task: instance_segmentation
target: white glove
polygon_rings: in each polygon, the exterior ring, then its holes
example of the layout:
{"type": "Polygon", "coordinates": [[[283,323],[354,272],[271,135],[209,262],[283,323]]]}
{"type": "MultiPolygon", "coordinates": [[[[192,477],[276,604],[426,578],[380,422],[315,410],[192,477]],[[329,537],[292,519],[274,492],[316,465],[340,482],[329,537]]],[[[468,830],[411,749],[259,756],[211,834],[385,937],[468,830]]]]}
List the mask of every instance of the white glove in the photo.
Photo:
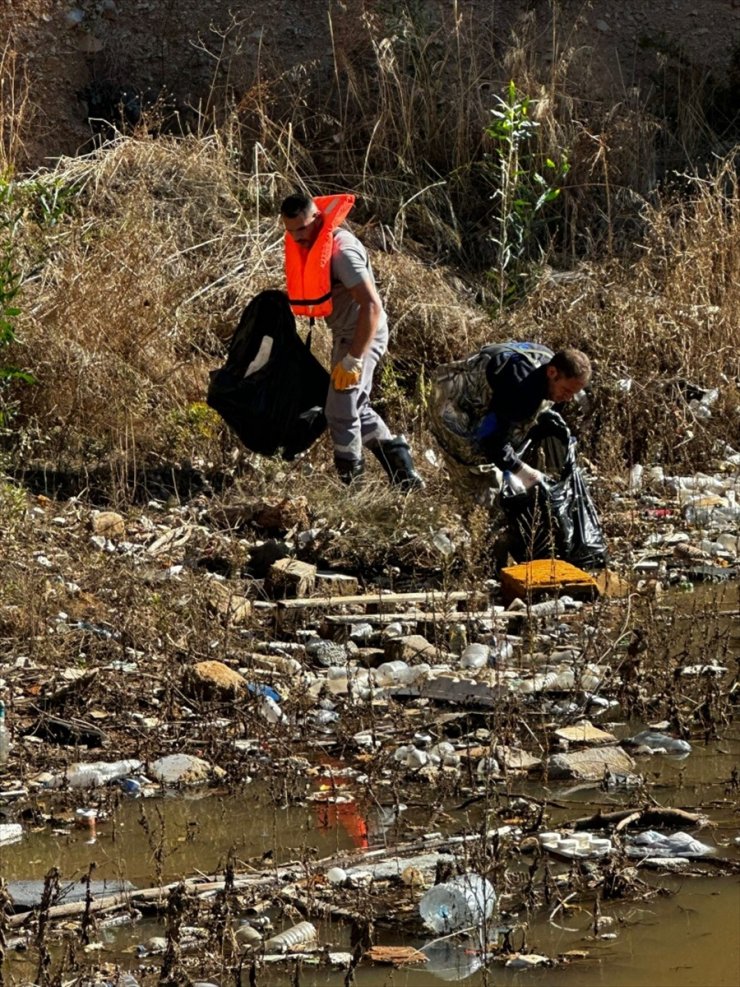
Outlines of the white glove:
{"type": "Polygon", "coordinates": [[[514,473],[514,476],[521,482],[525,490],[529,490],[533,486],[543,482],[544,478],[543,474],[539,471],[523,463],[514,473]]]}
{"type": "Polygon", "coordinates": [[[340,391],[347,390],[358,385],[361,379],[362,367],[362,358],[355,357],[347,353],[341,361],[336,364],[331,373],[331,380],[336,390],[340,391]]]}

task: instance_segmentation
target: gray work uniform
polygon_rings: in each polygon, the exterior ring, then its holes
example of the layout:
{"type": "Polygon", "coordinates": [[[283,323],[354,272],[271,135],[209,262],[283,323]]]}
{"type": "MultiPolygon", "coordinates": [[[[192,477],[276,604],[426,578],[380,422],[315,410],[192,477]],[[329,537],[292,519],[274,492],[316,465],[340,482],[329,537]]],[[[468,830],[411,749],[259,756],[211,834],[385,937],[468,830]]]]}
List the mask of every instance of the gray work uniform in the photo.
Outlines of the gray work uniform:
{"type": "MultiPolygon", "coordinates": [[[[387,349],[388,333],[387,318],[384,311],[375,336],[363,358],[361,379],[358,385],[346,391],[338,391],[330,384],[325,410],[336,457],[356,461],[361,460],[363,446],[371,447],[392,437],[387,425],[370,404],[374,372],[378,362],[387,349]]],[[[347,229],[339,228],[334,232],[331,262],[332,313],[324,318],[332,333],[333,341],[331,364],[333,368],[347,354],[352,343],[360,309],[349,291],[367,278],[375,285],[375,280],[367,252],[359,240],[347,229]]]]}

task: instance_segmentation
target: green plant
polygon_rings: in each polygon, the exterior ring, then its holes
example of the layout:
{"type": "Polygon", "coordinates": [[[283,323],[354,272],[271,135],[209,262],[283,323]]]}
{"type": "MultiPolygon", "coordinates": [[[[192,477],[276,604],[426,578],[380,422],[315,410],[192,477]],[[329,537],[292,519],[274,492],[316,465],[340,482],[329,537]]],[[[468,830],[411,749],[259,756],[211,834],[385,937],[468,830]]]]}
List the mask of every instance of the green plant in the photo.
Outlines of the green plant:
{"type": "Polygon", "coordinates": [[[531,143],[540,124],[530,116],[531,98],[519,93],[514,82],[510,80],[504,96],[496,96],[497,107],[491,110],[493,121],[486,129],[486,136],[494,142],[490,170],[496,187],[492,197],[496,205],[494,220],[496,228],[491,238],[496,248],[495,273],[499,308],[519,295],[523,265],[538,242],[535,235],[539,224],[545,220],[547,208],[561,195],[558,183],[570,171],[567,156],[562,151],[558,160],[540,155],[531,143]]]}

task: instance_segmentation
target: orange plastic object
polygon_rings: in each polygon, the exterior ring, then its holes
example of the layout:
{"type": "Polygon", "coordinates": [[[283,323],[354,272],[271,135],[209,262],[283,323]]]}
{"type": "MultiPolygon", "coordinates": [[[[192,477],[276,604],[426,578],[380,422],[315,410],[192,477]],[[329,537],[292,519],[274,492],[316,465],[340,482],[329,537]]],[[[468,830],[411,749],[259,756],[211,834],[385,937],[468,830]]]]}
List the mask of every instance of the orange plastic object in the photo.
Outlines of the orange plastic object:
{"type": "Polygon", "coordinates": [[[507,603],[518,597],[526,600],[529,595],[551,592],[574,593],[581,595],[597,596],[599,591],[596,580],[590,575],[572,564],[556,559],[541,559],[504,568],[500,571],[502,595],[507,603]]]}

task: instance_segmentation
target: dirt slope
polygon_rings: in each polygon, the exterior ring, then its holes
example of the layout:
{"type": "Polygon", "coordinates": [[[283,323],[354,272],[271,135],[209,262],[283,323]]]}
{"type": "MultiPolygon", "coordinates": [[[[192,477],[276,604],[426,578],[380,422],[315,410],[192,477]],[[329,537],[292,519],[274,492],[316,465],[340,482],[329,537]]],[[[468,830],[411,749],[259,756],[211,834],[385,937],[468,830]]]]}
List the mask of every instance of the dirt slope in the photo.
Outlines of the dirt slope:
{"type": "MultiPolygon", "coordinates": [[[[353,65],[360,64],[369,44],[368,23],[381,24],[388,34],[398,27],[401,4],[346,0],[274,0],[235,6],[226,0],[16,0],[6,0],[0,13],[0,38],[6,39],[5,66],[7,75],[10,50],[19,53],[15,64],[16,92],[23,71],[30,85],[30,103],[21,114],[17,97],[13,105],[10,83],[5,84],[3,143],[23,144],[24,154],[13,155],[22,165],[35,167],[60,154],[73,154],[86,147],[91,134],[86,118],[87,105],[77,95],[94,80],[156,92],[163,88],[172,92],[183,116],[189,107],[205,107],[217,100],[243,101],[258,85],[267,91],[282,74],[309,72],[330,83],[334,70],[333,50],[340,49],[353,65]]],[[[740,41],[740,0],[657,0],[649,5],[640,0],[593,0],[564,0],[555,11],[559,51],[567,49],[589,65],[594,98],[611,91],[642,100],[661,82],[674,85],[667,75],[669,64],[679,64],[699,81],[711,74],[714,85],[726,85],[740,41]]],[[[499,50],[505,49],[523,6],[519,0],[480,1],[455,4],[433,0],[423,4],[406,4],[432,26],[453,13],[478,18],[482,32],[492,32],[499,50]]],[[[551,3],[533,0],[526,16],[532,18],[534,43],[546,58],[552,49],[551,3]]]]}

